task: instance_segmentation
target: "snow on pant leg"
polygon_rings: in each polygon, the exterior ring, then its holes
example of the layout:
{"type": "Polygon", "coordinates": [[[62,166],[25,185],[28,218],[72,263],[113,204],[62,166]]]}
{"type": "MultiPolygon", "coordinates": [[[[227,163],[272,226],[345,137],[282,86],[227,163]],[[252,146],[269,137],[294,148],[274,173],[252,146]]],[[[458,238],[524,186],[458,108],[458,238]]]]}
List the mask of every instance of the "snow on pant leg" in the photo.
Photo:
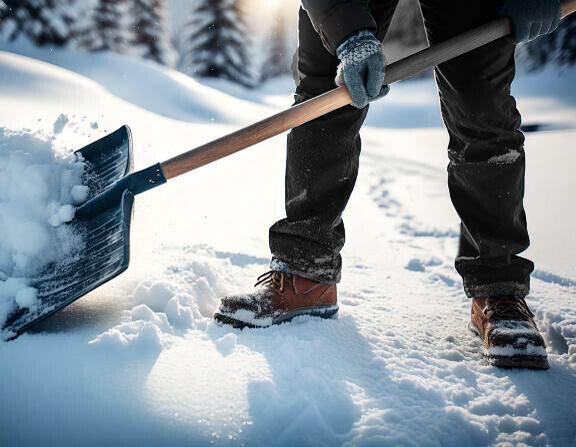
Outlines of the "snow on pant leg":
{"type": "MultiPolygon", "coordinates": [[[[448,179],[451,198],[461,220],[461,232],[456,267],[463,279],[465,290],[469,297],[523,297],[529,293],[529,279],[534,267],[532,262],[519,256],[529,245],[526,217],[523,205],[525,168],[524,137],[519,130],[521,119],[514,99],[510,94],[510,86],[515,75],[514,46],[508,38],[503,38],[439,66],[435,72],[440,98],[442,114],[450,137],[448,179]]],[[[472,0],[464,2],[444,2],[433,0],[420,0],[429,42],[435,44],[495,18],[496,0],[472,0]]]]}
{"type": "MultiPolygon", "coordinates": [[[[345,237],[344,224],[341,216],[353,189],[357,175],[361,145],[359,131],[368,109],[361,110],[348,106],[293,129],[288,136],[285,187],[285,200],[286,218],[275,223],[270,229],[269,240],[272,257],[271,268],[283,271],[323,283],[336,283],[340,280],[341,264],[340,251],[344,245],[345,237]]],[[[299,19],[299,46],[296,65],[296,104],[334,88],[338,59],[325,49],[320,38],[314,29],[305,11],[301,9],[299,19]]]]}

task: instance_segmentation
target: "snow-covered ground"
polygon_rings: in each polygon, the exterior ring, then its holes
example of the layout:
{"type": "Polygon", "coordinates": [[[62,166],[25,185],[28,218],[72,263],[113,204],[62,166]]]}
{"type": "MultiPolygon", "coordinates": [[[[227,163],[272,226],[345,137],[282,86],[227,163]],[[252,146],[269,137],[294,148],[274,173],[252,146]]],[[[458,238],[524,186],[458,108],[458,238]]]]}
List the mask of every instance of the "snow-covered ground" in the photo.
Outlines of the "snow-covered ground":
{"type": "MultiPolygon", "coordinates": [[[[501,370],[484,365],[479,354],[479,342],[466,331],[469,305],[452,265],[457,243],[457,221],[447,196],[445,147],[448,139],[441,125],[431,79],[396,85],[389,97],[374,106],[363,134],[365,144],[359,182],[346,214],[348,242],[344,252],[345,272],[339,289],[341,308],[340,318],[328,321],[306,318],[270,329],[241,331],[215,325],[210,318],[220,295],[251,287],[257,275],[268,269],[267,229],[283,212],[284,137],[279,137],[138,196],[132,231],[132,260],[128,272],[65,309],[15,341],[0,344],[0,445],[288,445],[445,446],[534,445],[572,446],[576,444],[576,277],[574,223],[576,104],[573,70],[558,78],[551,72],[520,78],[515,88],[526,121],[550,130],[528,134],[527,209],[533,241],[529,254],[538,264],[529,301],[547,338],[552,369],[545,372],[501,370]]],[[[136,167],[142,168],[227,133],[290,104],[290,82],[284,79],[249,94],[220,83],[201,85],[174,72],[118,56],[47,52],[7,46],[0,53],[0,127],[53,134],[53,143],[73,150],[127,123],[133,129],[136,167]],[[62,113],[69,121],[54,135],[54,123],[62,113]]]]}

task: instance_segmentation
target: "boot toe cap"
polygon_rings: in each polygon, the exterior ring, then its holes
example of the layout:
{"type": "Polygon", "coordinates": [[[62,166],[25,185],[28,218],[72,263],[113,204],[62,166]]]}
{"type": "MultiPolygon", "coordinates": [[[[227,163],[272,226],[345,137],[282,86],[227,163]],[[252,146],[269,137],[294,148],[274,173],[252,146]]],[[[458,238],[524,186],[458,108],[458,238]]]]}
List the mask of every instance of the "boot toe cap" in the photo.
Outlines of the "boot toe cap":
{"type": "Polygon", "coordinates": [[[505,357],[547,357],[545,341],[537,328],[527,322],[508,322],[504,321],[493,326],[488,338],[488,343],[485,349],[487,353],[492,356],[505,357]]]}

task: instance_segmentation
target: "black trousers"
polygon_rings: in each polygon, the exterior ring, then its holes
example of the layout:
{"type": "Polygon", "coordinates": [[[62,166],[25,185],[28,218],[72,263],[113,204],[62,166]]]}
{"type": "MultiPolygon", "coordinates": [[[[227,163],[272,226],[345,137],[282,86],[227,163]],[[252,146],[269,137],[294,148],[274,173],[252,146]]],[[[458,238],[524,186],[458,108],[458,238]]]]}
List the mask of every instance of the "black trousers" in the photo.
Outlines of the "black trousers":
{"type": "MultiPolygon", "coordinates": [[[[523,203],[525,167],[524,138],[520,130],[520,116],[509,90],[515,74],[514,45],[509,39],[503,38],[439,66],[435,71],[443,118],[450,137],[448,152],[449,191],[454,206],[461,220],[460,245],[455,265],[463,280],[466,293],[471,297],[523,297],[529,293],[529,279],[534,267],[532,261],[517,256],[530,245],[523,203]]],[[[346,240],[342,213],[352,192],[357,176],[361,143],[359,132],[368,109],[360,110],[348,106],[292,130],[288,136],[286,175],[286,218],[275,223],[270,230],[271,268],[325,283],[335,283],[340,280],[342,263],[340,252],[346,240]]],[[[338,59],[326,50],[304,10],[299,11],[299,45],[296,62],[296,104],[333,88],[338,59]]],[[[433,45],[495,18],[495,0],[446,1],[436,0],[421,0],[421,8],[429,42],[433,45]]],[[[372,10],[378,24],[378,37],[384,39],[398,0],[374,0],[372,10]]]]}

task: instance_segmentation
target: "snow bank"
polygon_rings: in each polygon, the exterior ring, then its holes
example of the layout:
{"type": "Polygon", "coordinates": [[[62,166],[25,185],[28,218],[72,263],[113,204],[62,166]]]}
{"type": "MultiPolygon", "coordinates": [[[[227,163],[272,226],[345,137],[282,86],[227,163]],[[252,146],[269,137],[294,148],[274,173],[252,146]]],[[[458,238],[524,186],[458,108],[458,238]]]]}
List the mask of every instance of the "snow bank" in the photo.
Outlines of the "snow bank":
{"type": "MultiPolygon", "coordinates": [[[[8,314],[16,308],[32,308],[37,304],[36,291],[30,284],[31,278],[48,264],[71,254],[81,242],[68,226],[61,225],[74,219],[74,205],[86,198],[84,186],[80,183],[85,166],[72,156],[58,154],[52,140],[43,139],[38,134],[11,131],[0,127],[0,328],[4,323],[8,314]]],[[[60,117],[55,124],[62,122],[60,117]]]]}
{"type": "MultiPolygon", "coordinates": [[[[238,123],[246,120],[255,121],[275,112],[274,108],[248,100],[242,100],[218,90],[204,85],[181,73],[152,62],[111,53],[84,53],[58,49],[48,52],[44,49],[35,47],[22,38],[12,42],[0,41],[0,52],[5,51],[11,52],[0,54],[0,63],[8,69],[5,73],[0,73],[0,80],[5,81],[6,89],[10,85],[16,85],[23,90],[30,90],[41,95],[52,90],[60,90],[63,84],[61,75],[65,73],[67,78],[87,93],[97,87],[101,92],[105,89],[115,97],[140,108],[171,119],[194,122],[198,121],[238,123]],[[43,84],[41,88],[30,89],[30,77],[38,75],[54,77],[52,84],[43,84]],[[37,60],[26,60],[11,53],[20,54],[37,60]],[[24,71],[24,76],[16,76],[19,71],[24,71]],[[41,67],[39,72],[32,65],[41,67]],[[67,70],[59,70],[54,65],[61,67],[67,70]],[[40,61],[49,62],[44,65],[40,61]]],[[[71,94],[80,102],[84,102],[85,95],[71,91],[64,93],[65,97],[71,94]]],[[[0,90],[5,86],[0,85],[0,90]]]]}

